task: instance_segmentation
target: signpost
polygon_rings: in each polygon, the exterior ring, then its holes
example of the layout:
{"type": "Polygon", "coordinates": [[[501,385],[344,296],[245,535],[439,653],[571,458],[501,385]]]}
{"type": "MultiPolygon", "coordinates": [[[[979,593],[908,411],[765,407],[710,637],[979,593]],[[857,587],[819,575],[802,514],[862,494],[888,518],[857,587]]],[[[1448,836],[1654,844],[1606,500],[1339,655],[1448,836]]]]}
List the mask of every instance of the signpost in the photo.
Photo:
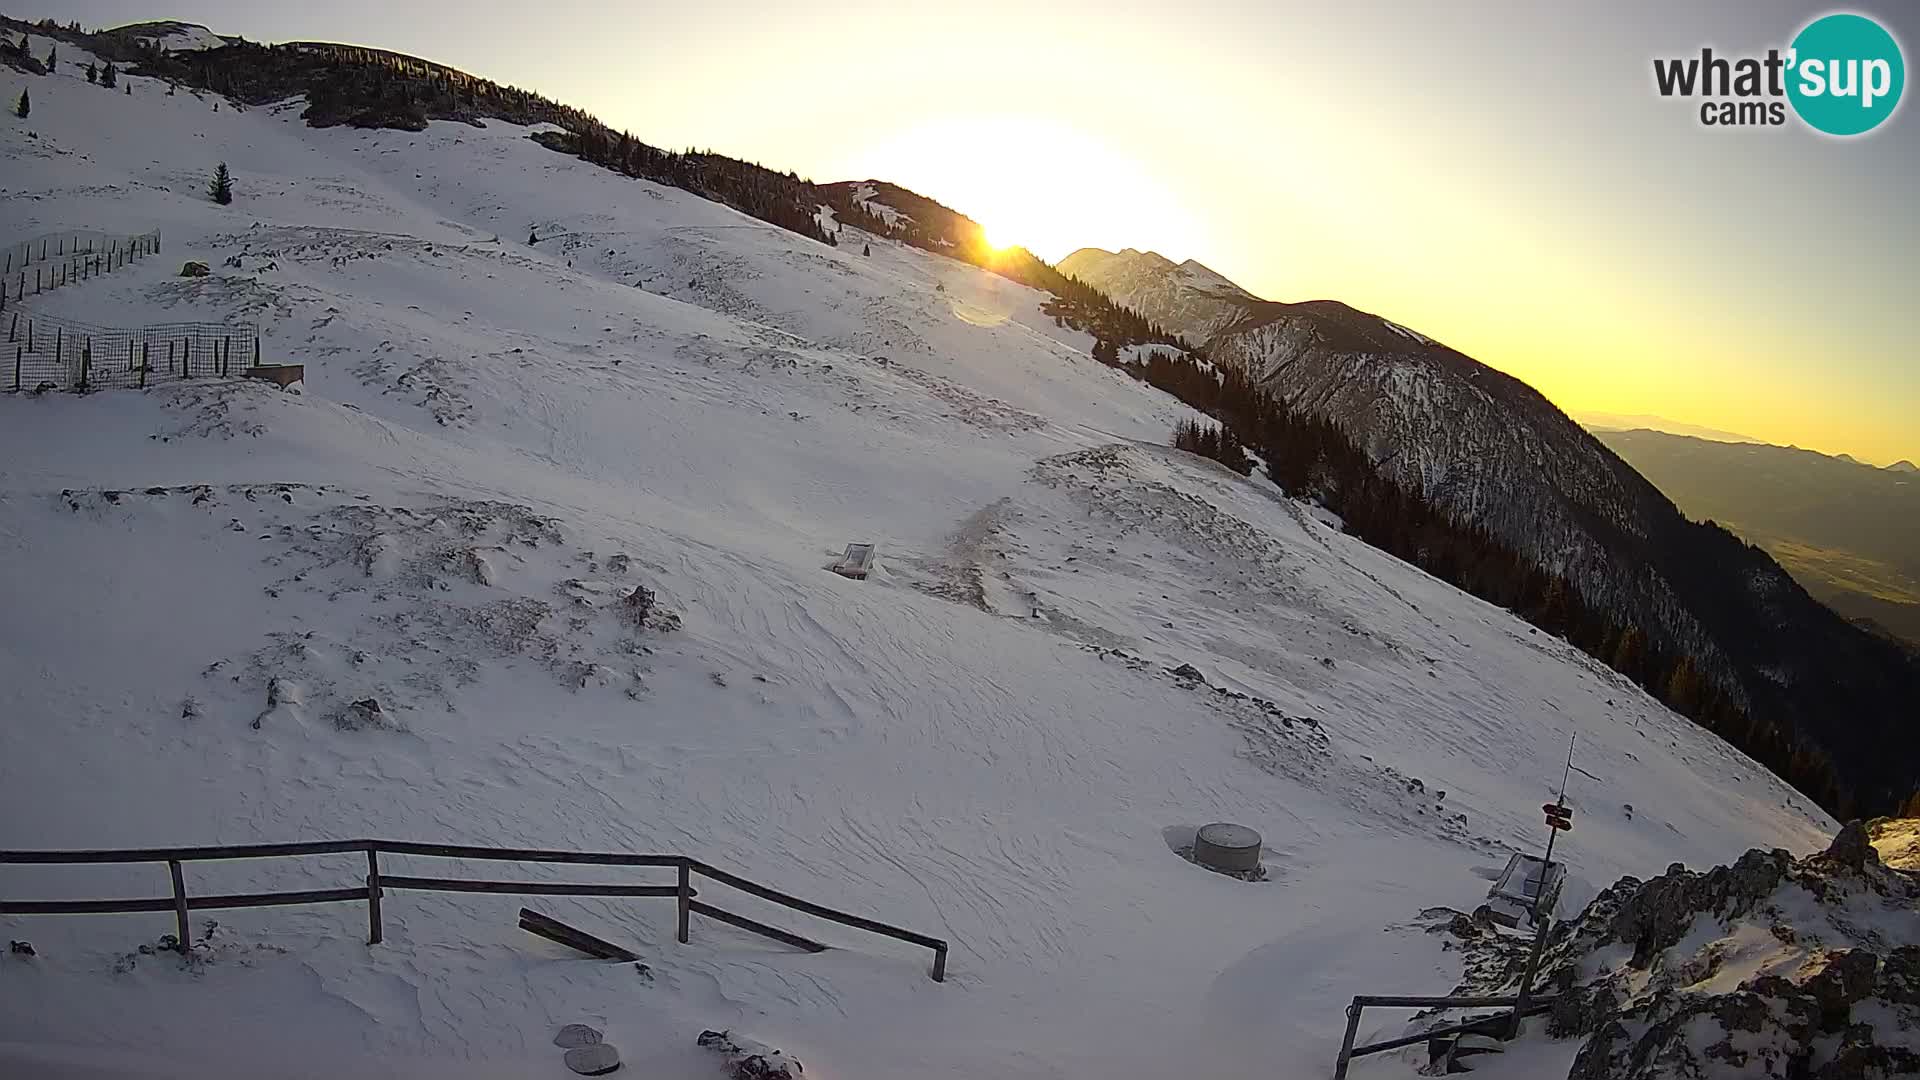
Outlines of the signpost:
{"type": "Polygon", "coordinates": [[[1540,903],[1547,891],[1547,881],[1551,871],[1553,848],[1559,832],[1571,830],[1573,810],[1565,805],[1566,786],[1571,774],[1575,736],[1570,736],[1567,764],[1557,801],[1542,806],[1549,832],[1549,838],[1540,872],[1541,878],[1534,899],[1533,913],[1536,935],[1523,975],[1507,1036],[1509,1040],[1517,1036],[1547,936],[1548,925],[1540,910],[1540,903]]]}

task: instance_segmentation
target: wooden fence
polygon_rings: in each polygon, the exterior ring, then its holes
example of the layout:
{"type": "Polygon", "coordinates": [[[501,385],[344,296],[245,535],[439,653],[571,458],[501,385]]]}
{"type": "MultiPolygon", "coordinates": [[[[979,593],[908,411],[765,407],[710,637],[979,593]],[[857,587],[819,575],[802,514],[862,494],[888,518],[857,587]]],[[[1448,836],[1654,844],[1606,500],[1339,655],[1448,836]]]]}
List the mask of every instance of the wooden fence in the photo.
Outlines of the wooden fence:
{"type": "Polygon", "coordinates": [[[160,232],[156,230],[134,236],[122,236],[100,233],[63,233],[34,238],[0,249],[0,312],[34,295],[110,273],[161,249],[160,232]]]}
{"type": "Polygon", "coordinates": [[[0,314],[0,326],[6,333],[4,351],[0,353],[0,390],[17,392],[56,389],[90,390],[114,388],[145,388],[151,378],[239,378],[248,368],[260,365],[260,345],[256,326],[210,323],[168,323],[132,328],[106,327],[19,310],[0,314]]]}
{"type": "Polygon", "coordinates": [[[673,898],[677,905],[676,940],[688,943],[690,916],[697,914],[813,952],[828,947],[801,935],[753,920],[697,899],[692,880],[697,876],[814,917],[932,949],[932,980],[943,983],[949,946],[946,941],[806,901],[685,856],[516,849],[364,839],[216,847],[85,850],[0,850],[0,864],[105,864],[166,863],[170,873],[171,895],[147,898],[74,900],[0,900],[0,915],[174,912],[181,952],[190,948],[189,911],[360,901],[367,903],[369,943],[383,941],[382,900],[387,890],[552,895],[673,898]],[[192,862],[308,856],[364,852],[367,870],[363,884],[344,888],[235,894],[191,894],[185,885],[184,866],[192,862]],[[382,854],[439,858],[606,866],[674,868],[675,884],[561,883],[540,881],[429,877],[383,874],[378,858],[382,854]]]}

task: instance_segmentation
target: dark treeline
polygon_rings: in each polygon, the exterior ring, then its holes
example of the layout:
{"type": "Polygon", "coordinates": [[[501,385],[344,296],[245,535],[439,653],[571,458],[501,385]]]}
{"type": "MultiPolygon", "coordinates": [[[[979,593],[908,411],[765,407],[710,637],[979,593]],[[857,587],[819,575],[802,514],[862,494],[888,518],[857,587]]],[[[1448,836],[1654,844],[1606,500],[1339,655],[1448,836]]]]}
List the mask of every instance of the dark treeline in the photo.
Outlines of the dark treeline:
{"type": "MultiPolygon", "coordinates": [[[[1318,501],[1342,516],[1348,533],[1467,592],[1509,610],[1544,631],[1559,636],[1640,686],[1667,706],[1714,732],[1844,820],[1855,811],[1855,794],[1841,786],[1832,757],[1795,733],[1785,712],[1764,720],[1741,705],[1739,696],[1703,677],[1694,659],[1681,651],[1654,647],[1641,627],[1621,623],[1584,598],[1573,581],[1543,568],[1480,526],[1458,521],[1433,506],[1420,490],[1406,488],[1382,473],[1370,457],[1333,422],[1296,411],[1236,370],[1218,371],[1203,360],[1153,350],[1144,363],[1106,362],[1220,420],[1219,429],[1191,423],[1176,428],[1173,445],[1223,460],[1242,445],[1260,455],[1272,480],[1293,495],[1318,501]]],[[[1715,542],[1743,550],[1748,546],[1715,524],[1687,523],[1694,529],[1719,535],[1715,542]]],[[[1103,341],[1096,355],[1112,358],[1117,350],[1103,341]]]]}
{"type": "Polygon", "coordinates": [[[579,130],[538,133],[533,137],[543,145],[626,175],[688,190],[794,232],[831,245],[837,245],[837,239],[822,228],[815,214],[824,202],[816,186],[792,173],[779,173],[759,165],[708,152],[672,152],[653,147],[624,132],[615,132],[592,120],[579,130]]]}
{"type": "Polygon", "coordinates": [[[1176,425],[1171,442],[1172,447],[1216,460],[1243,476],[1250,475],[1255,465],[1231,429],[1189,420],[1176,425]]]}

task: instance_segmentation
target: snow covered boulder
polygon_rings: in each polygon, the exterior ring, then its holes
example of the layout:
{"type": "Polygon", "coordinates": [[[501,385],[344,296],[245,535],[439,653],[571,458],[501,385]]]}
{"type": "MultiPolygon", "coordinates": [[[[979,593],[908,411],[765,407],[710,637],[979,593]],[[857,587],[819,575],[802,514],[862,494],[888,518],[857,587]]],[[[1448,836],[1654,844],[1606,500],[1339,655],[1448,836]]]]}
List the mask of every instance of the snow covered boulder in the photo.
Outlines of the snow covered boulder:
{"type": "Polygon", "coordinates": [[[697,1045],[711,1050],[721,1056],[732,1080],[797,1080],[805,1074],[801,1063],[782,1051],[750,1039],[733,1035],[729,1030],[706,1030],[697,1038],[697,1045]]]}
{"type": "Polygon", "coordinates": [[[179,275],[183,277],[204,277],[210,275],[211,270],[207,263],[190,261],[184,263],[179,275]]]}

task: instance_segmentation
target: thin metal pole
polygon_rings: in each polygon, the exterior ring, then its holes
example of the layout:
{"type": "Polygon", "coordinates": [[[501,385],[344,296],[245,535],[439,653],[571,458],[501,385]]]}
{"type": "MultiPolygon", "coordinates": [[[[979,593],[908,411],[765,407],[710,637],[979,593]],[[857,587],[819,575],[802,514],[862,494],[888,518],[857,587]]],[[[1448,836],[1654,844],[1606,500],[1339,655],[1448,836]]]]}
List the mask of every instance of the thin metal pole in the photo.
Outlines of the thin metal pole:
{"type": "Polygon", "coordinates": [[[367,880],[368,894],[369,944],[380,944],[383,940],[383,927],[381,907],[382,890],[380,873],[377,859],[378,849],[369,845],[366,852],[368,869],[367,880]]]}
{"type": "Polygon", "coordinates": [[[174,905],[177,924],[177,937],[179,948],[183,956],[189,954],[190,944],[190,935],[186,897],[183,879],[182,864],[177,860],[169,860],[168,864],[172,883],[174,905]]]}
{"type": "Polygon", "coordinates": [[[1341,1050],[1336,1060],[1334,1080],[1346,1080],[1351,1055],[1363,1009],[1358,1003],[1354,1002],[1349,1005],[1347,1010],[1348,1020],[1341,1050]]]}

